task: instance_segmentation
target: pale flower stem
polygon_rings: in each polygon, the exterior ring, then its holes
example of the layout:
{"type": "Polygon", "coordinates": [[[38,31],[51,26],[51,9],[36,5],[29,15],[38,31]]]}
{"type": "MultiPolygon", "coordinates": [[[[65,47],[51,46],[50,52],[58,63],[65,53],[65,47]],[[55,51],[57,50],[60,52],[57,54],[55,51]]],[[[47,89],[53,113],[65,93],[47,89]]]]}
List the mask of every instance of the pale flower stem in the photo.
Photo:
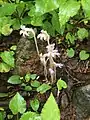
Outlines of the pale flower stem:
{"type": "Polygon", "coordinates": [[[38,54],[39,57],[39,51],[36,38],[34,33],[34,38],[36,49],[36,50],[38,54]]]}
{"type": "Polygon", "coordinates": [[[56,81],[56,66],[54,64],[54,70],[55,74],[54,78],[55,76],[54,80],[55,78],[55,83],[56,81]]]}
{"type": "Polygon", "coordinates": [[[48,81],[47,76],[47,69],[45,64],[44,67],[44,73],[46,81],[48,81]]]}

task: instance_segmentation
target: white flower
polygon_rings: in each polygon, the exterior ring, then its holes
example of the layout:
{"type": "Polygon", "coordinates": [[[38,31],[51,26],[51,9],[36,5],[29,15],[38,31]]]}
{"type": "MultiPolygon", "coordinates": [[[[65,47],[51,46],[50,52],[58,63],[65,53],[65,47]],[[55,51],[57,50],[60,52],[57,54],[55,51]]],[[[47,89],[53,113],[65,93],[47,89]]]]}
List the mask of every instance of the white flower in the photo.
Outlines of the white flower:
{"type": "Polygon", "coordinates": [[[49,71],[52,76],[54,73],[55,73],[53,69],[49,68],[49,71]]]}
{"type": "Polygon", "coordinates": [[[63,67],[63,64],[61,63],[55,63],[55,66],[61,68],[63,67]]]}
{"type": "Polygon", "coordinates": [[[47,57],[51,56],[55,58],[57,55],[59,58],[60,53],[57,52],[59,51],[55,49],[54,51],[54,48],[55,44],[50,44],[45,48],[47,48],[47,52],[49,52],[45,55],[47,55],[47,57]]]}
{"type": "Polygon", "coordinates": [[[47,39],[48,41],[50,37],[47,32],[48,31],[41,30],[41,32],[37,37],[38,39],[47,41],[47,39]]]}
{"type": "Polygon", "coordinates": [[[22,33],[23,37],[29,36],[29,35],[31,32],[34,36],[35,33],[33,29],[31,28],[27,28],[23,25],[21,25],[20,36],[22,33]]]}

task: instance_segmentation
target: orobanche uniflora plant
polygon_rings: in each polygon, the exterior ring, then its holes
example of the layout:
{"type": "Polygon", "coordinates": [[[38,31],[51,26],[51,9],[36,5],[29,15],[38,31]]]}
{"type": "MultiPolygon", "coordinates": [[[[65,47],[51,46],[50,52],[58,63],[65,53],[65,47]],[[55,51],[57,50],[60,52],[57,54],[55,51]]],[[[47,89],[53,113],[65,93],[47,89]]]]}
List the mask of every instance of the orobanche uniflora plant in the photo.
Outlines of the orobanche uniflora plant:
{"type": "Polygon", "coordinates": [[[44,73],[46,81],[48,81],[47,76],[49,75],[47,74],[49,70],[49,72],[51,77],[51,83],[57,82],[56,81],[56,67],[62,68],[63,64],[59,63],[56,63],[55,61],[56,57],[59,57],[60,55],[60,54],[56,48],[55,50],[55,43],[51,44],[50,43],[50,37],[47,32],[48,31],[41,30],[41,33],[36,37],[38,38],[36,39],[35,31],[31,28],[26,28],[25,26],[21,26],[22,31],[21,29],[20,34],[21,35],[22,33],[23,37],[29,36],[31,32],[33,35],[36,47],[37,52],[40,58],[42,65],[43,63],[44,69],[44,73]],[[46,45],[47,52],[45,54],[39,53],[38,45],[37,44],[37,40],[38,39],[43,40],[47,42],[47,47],[46,45]],[[49,67],[47,69],[47,63],[49,67]]]}

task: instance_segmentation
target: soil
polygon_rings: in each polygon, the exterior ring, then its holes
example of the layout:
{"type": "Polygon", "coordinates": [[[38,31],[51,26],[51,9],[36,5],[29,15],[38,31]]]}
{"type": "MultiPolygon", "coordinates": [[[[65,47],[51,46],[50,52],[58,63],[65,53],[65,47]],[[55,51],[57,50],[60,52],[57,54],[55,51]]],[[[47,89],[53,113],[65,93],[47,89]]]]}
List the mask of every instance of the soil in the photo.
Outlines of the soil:
{"type": "MultiPolygon", "coordinates": [[[[56,46],[59,50],[60,54],[60,58],[57,59],[57,61],[63,63],[64,65],[62,69],[57,69],[57,78],[61,78],[60,77],[66,81],[68,85],[68,88],[61,91],[59,96],[57,99],[57,90],[54,90],[57,88],[54,88],[53,92],[55,96],[59,106],[61,113],[61,120],[76,120],[75,107],[72,102],[72,98],[73,92],[78,86],[82,86],[85,85],[90,84],[90,64],[89,60],[84,61],[80,61],[78,55],[78,53],[80,50],[85,48],[86,49],[89,51],[90,51],[90,43],[88,39],[87,43],[84,44],[80,43],[79,44],[77,48],[77,52],[74,58],[73,59],[69,59],[66,54],[66,46],[62,44],[58,45],[56,42],[57,45],[56,46]]],[[[8,93],[11,95],[8,97],[0,98],[0,107],[2,106],[6,109],[8,108],[8,104],[9,100],[14,94],[14,92],[19,91],[24,96],[28,104],[28,100],[27,93],[24,94],[19,88],[16,88],[16,86],[13,86],[9,89],[8,89],[10,85],[6,83],[9,76],[14,72],[10,71],[9,73],[0,73],[0,93],[8,93]]],[[[32,73],[34,73],[40,75],[40,81],[44,80],[43,70],[43,66],[41,64],[38,56],[37,55],[36,51],[32,52],[30,58],[31,59],[25,60],[25,62],[21,64],[21,68],[20,75],[23,75],[29,71],[32,73]]],[[[8,50],[12,45],[19,44],[19,41],[20,37],[17,32],[14,32],[13,34],[7,37],[4,37],[0,38],[0,52],[6,50],[8,50]]],[[[50,93],[50,91],[45,94],[41,95],[42,94],[38,94],[32,93],[32,100],[33,96],[37,95],[39,99],[42,103],[44,103],[48,97],[50,93]]],[[[54,38],[52,41],[54,42],[54,38]]],[[[41,49],[43,49],[44,45],[41,49]]]]}

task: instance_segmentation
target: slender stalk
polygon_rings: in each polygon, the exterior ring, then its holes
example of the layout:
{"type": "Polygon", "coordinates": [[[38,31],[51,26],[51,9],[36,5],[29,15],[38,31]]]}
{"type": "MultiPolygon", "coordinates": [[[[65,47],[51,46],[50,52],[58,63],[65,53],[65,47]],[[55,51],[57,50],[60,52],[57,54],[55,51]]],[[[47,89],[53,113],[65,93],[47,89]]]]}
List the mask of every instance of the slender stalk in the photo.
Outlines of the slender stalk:
{"type": "Polygon", "coordinates": [[[39,57],[39,51],[36,38],[35,34],[34,33],[34,38],[36,49],[36,50],[38,54],[39,57]]]}

